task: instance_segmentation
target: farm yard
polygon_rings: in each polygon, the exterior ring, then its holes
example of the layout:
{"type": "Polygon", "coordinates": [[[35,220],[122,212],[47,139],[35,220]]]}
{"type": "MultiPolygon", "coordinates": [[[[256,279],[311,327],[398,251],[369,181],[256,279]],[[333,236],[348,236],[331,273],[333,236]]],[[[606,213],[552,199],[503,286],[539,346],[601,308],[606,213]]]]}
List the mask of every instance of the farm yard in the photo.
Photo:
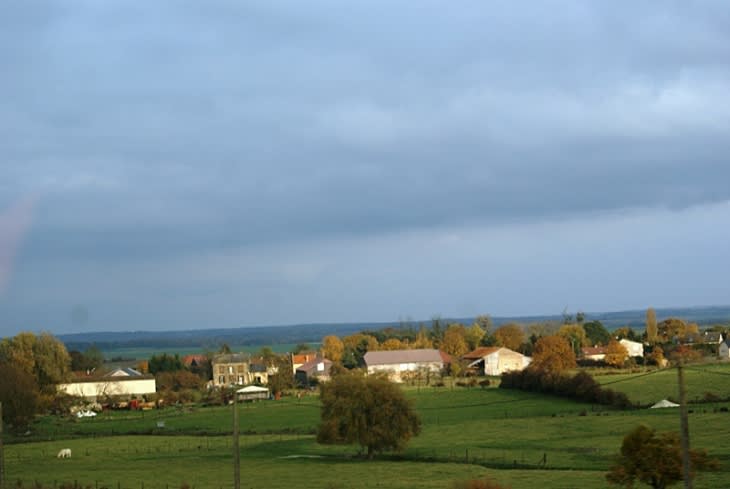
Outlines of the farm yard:
{"type": "MultiPolygon", "coordinates": [[[[380,456],[371,462],[361,459],[356,446],[327,446],[316,443],[314,432],[319,419],[319,400],[316,394],[239,405],[242,487],[251,488],[427,488],[449,488],[454,481],[488,476],[514,489],[531,488],[538,484],[544,488],[606,488],[605,474],[626,433],[643,422],[660,431],[679,431],[678,410],[619,410],[538,394],[494,388],[404,388],[423,420],[423,430],[401,454],[380,456]]],[[[231,437],[231,406],[171,408],[143,412],[113,412],[86,419],[42,417],[33,426],[29,435],[9,440],[5,448],[6,479],[10,484],[20,480],[26,488],[39,484],[47,488],[76,482],[81,486],[135,489],[178,488],[184,484],[198,488],[232,488],[231,437]],[[55,458],[61,448],[71,448],[72,459],[55,458]]],[[[691,405],[690,426],[692,447],[704,448],[721,463],[720,471],[701,474],[694,485],[698,488],[724,487],[730,483],[730,447],[725,440],[730,419],[727,401],[691,405]]],[[[596,377],[599,381],[628,393],[632,401],[647,404],[668,396],[676,390],[676,370],[668,370],[649,375],[629,374],[596,377]]],[[[726,365],[702,366],[687,375],[690,398],[705,397],[707,392],[724,399],[730,397],[730,368],[726,365]]]]}

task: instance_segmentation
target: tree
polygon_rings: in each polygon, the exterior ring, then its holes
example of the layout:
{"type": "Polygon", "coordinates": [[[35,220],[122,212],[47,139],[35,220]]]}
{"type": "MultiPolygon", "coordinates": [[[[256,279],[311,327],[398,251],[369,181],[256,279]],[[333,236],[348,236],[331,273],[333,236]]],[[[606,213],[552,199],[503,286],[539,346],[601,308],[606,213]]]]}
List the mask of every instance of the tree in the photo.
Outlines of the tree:
{"type": "Polygon", "coordinates": [[[647,355],[647,360],[651,363],[656,365],[660,367],[664,367],[667,362],[664,356],[664,351],[658,344],[653,347],[651,354],[647,355]]]}
{"type": "Polygon", "coordinates": [[[659,339],[663,342],[668,342],[674,340],[675,338],[682,338],[686,335],[687,325],[683,320],[676,318],[668,318],[657,324],[657,334],[659,339]]]}
{"type": "Polygon", "coordinates": [[[499,346],[503,346],[512,350],[517,350],[526,340],[526,336],[523,327],[516,323],[508,323],[496,329],[494,335],[496,342],[499,346]]]}
{"type": "Polygon", "coordinates": [[[696,323],[688,323],[687,326],[685,333],[685,337],[688,338],[692,338],[696,341],[700,340],[699,325],[696,323]]]}
{"type": "Polygon", "coordinates": [[[473,325],[477,325],[482,331],[483,329],[484,334],[488,334],[493,326],[493,322],[491,316],[488,314],[483,314],[477,316],[474,321],[473,325]]]}
{"type": "Polygon", "coordinates": [[[553,320],[551,321],[546,321],[542,322],[530,323],[527,328],[528,334],[535,337],[550,336],[556,334],[562,324],[559,321],[553,320]]]}
{"type": "Polygon", "coordinates": [[[324,357],[334,362],[338,363],[342,361],[343,354],[345,349],[344,344],[341,339],[337,336],[333,335],[328,335],[323,338],[322,343],[322,350],[324,357]]]}
{"type": "Polygon", "coordinates": [[[70,374],[71,358],[62,342],[46,331],[38,336],[29,332],[22,332],[12,338],[4,338],[0,344],[0,362],[9,363],[34,377],[44,405],[49,403],[56,394],[56,386],[69,378],[70,374]]]}
{"type": "Polygon", "coordinates": [[[275,394],[294,387],[294,373],[292,364],[288,355],[278,355],[274,361],[274,365],[276,369],[276,373],[269,376],[268,381],[268,385],[271,390],[275,394]]]}
{"type": "Polygon", "coordinates": [[[444,333],[440,348],[443,351],[455,357],[460,357],[468,351],[468,347],[465,338],[466,329],[462,324],[450,324],[444,333]]]}
{"type": "Polygon", "coordinates": [[[380,345],[380,349],[385,351],[389,351],[406,349],[407,345],[397,338],[389,338],[380,345]]]}
{"type": "Polygon", "coordinates": [[[257,355],[261,357],[264,364],[268,367],[274,366],[279,355],[276,354],[271,347],[267,346],[262,346],[257,355]]]}
{"type": "Polygon", "coordinates": [[[204,382],[198,375],[186,370],[179,370],[177,371],[171,371],[161,372],[156,375],[156,379],[157,389],[160,391],[168,390],[178,392],[182,390],[198,390],[203,386],[204,382]]]}
{"type": "Polygon", "coordinates": [[[420,349],[428,349],[433,348],[433,343],[429,336],[427,328],[422,324],[413,342],[413,348],[420,349]]]}
{"type": "Polygon", "coordinates": [[[376,376],[364,376],[355,372],[339,373],[327,383],[320,384],[321,396],[321,422],[318,428],[317,441],[324,444],[359,444],[366,452],[369,460],[382,451],[403,449],[409,440],[420,433],[421,422],[411,403],[397,386],[384,378],[376,376]]]}
{"type": "MultiPolygon", "coordinates": [[[[637,480],[657,489],[663,489],[683,479],[683,473],[679,437],[677,433],[671,432],[658,434],[652,429],[644,425],[639,425],[625,436],[616,462],[605,477],[610,483],[627,487],[632,487],[637,480]]],[[[711,470],[717,468],[717,461],[709,458],[704,450],[690,450],[690,456],[691,478],[697,470],[711,470]]]]}
{"type": "Polygon", "coordinates": [[[439,315],[433,317],[431,323],[432,323],[431,327],[430,338],[435,348],[439,348],[444,333],[442,325],[443,325],[443,321],[441,319],[439,315]]]}
{"type": "Polygon", "coordinates": [[[575,354],[571,346],[565,338],[560,336],[546,336],[538,339],[535,345],[531,364],[529,368],[553,372],[559,372],[576,366],[576,359],[575,354]]]}
{"type": "Polygon", "coordinates": [[[646,333],[647,341],[651,344],[656,342],[658,333],[657,325],[656,314],[655,310],[651,307],[649,307],[646,312],[646,333]]]}
{"type": "Polygon", "coordinates": [[[2,412],[3,420],[17,429],[26,427],[39,409],[40,399],[40,392],[35,377],[21,368],[4,361],[0,365],[0,399],[3,408],[2,412]]]}
{"type": "Polygon", "coordinates": [[[596,320],[584,323],[583,326],[584,331],[590,345],[607,345],[611,339],[611,335],[606,329],[600,321],[596,320]]]}
{"type": "Polygon", "coordinates": [[[343,342],[345,349],[343,355],[343,365],[349,368],[355,368],[364,365],[364,355],[369,351],[375,351],[379,348],[379,344],[376,338],[370,335],[359,333],[343,337],[343,342]]]}
{"type": "Polygon", "coordinates": [[[631,327],[627,326],[623,326],[625,327],[618,328],[614,331],[614,335],[616,339],[627,339],[631,341],[639,341],[640,339],[631,327]]]}
{"type": "Polygon", "coordinates": [[[616,367],[622,366],[628,357],[628,352],[625,346],[616,340],[611,340],[607,346],[605,352],[605,362],[609,365],[616,367]]]}
{"type": "Polygon", "coordinates": [[[149,360],[148,364],[149,372],[155,374],[162,372],[173,372],[183,370],[184,366],[178,354],[170,355],[163,353],[160,355],[152,355],[149,360]]]}
{"type": "Polygon", "coordinates": [[[478,322],[474,322],[466,331],[464,336],[467,346],[470,351],[476,349],[486,334],[487,330],[483,329],[478,322]]]}
{"type": "Polygon", "coordinates": [[[583,326],[579,324],[567,324],[560,327],[558,331],[558,335],[564,337],[570,344],[573,349],[576,356],[580,354],[582,346],[588,346],[588,340],[583,326]]]}
{"type": "Polygon", "coordinates": [[[104,361],[103,353],[94,345],[92,345],[85,350],[84,352],[74,351],[69,352],[71,360],[71,371],[92,371],[102,365],[104,361]]]}

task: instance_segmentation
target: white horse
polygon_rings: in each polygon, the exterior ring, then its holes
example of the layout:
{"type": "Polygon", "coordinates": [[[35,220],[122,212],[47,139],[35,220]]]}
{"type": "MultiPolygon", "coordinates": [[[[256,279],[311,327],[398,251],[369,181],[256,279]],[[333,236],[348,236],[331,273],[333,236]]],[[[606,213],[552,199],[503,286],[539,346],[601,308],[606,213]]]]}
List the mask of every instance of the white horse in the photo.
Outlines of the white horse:
{"type": "Polygon", "coordinates": [[[57,455],[57,458],[71,458],[72,453],[70,448],[64,448],[59,451],[57,455]]]}

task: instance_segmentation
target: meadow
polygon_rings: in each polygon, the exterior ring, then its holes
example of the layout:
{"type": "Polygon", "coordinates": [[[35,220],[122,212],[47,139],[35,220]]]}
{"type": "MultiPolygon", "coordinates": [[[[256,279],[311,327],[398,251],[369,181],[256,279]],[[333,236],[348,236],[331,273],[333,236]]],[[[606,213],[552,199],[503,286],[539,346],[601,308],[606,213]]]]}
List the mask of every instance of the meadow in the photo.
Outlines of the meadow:
{"type": "MultiPolygon", "coordinates": [[[[631,373],[596,375],[595,379],[601,384],[614,390],[626,393],[633,402],[637,402],[643,406],[649,406],[663,399],[671,399],[676,402],[678,398],[677,368],[670,369],[650,370],[644,373],[631,373]]],[[[730,365],[726,363],[716,363],[712,364],[698,364],[685,367],[685,374],[688,402],[693,403],[715,399],[730,399],[730,365]]]]}
{"type": "MultiPolygon", "coordinates": [[[[423,430],[401,454],[382,455],[372,462],[359,458],[356,446],[327,446],[316,444],[314,433],[319,417],[318,397],[314,394],[239,405],[242,488],[308,488],[317,489],[356,488],[449,488],[454,481],[487,476],[514,488],[607,488],[604,476],[626,433],[641,422],[663,431],[679,431],[679,412],[675,409],[622,411],[537,394],[493,388],[404,388],[423,419],[423,430]]],[[[37,482],[50,487],[66,482],[113,489],[178,488],[184,483],[197,488],[232,488],[232,406],[171,408],[142,412],[114,412],[92,419],[40,418],[27,436],[9,440],[5,452],[6,481],[22,480],[28,488],[37,482]],[[73,449],[73,459],[56,460],[57,451],[66,447],[73,449]]],[[[719,472],[703,474],[694,485],[698,488],[730,487],[730,444],[725,443],[730,416],[727,402],[692,405],[690,427],[693,447],[704,447],[723,464],[719,472]]],[[[676,389],[676,371],[646,375],[637,374],[601,379],[642,395],[656,384],[676,389]]],[[[697,371],[697,377],[688,377],[690,392],[705,392],[713,386],[704,383],[730,372],[729,366],[712,366],[713,374],[697,371]]]]}

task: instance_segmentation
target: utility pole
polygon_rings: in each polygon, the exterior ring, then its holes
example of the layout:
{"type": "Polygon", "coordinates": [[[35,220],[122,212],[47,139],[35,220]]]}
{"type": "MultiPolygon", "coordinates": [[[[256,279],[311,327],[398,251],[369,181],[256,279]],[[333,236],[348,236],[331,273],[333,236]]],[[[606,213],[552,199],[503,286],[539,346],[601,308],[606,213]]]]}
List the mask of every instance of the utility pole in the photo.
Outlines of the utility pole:
{"type": "Polygon", "coordinates": [[[233,449],[234,471],[234,489],[240,489],[241,486],[240,481],[240,461],[239,438],[239,417],[237,405],[237,393],[234,391],[233,406],[233,439],[232,443],[233,449]]]}
{"type": "Polygon", "coordinates": [[[0,489],[4,489],[5,487],[4,480],[5,482],[4,457],[3,432],[2,409],[2,403],[0,400],[0,489]]]}
{"type": "Polygon", "coordinates": [[[689,453],[690,449],[689,438],[688,413],[683,368],[683,359],[680,357],[678,365],[678,376],[679,390],[680,412],[681,438],[682,459],[683,465],[684,485],[685,489],[692,489],[692,484],[690,466],[690,458],[689,453]]]}

